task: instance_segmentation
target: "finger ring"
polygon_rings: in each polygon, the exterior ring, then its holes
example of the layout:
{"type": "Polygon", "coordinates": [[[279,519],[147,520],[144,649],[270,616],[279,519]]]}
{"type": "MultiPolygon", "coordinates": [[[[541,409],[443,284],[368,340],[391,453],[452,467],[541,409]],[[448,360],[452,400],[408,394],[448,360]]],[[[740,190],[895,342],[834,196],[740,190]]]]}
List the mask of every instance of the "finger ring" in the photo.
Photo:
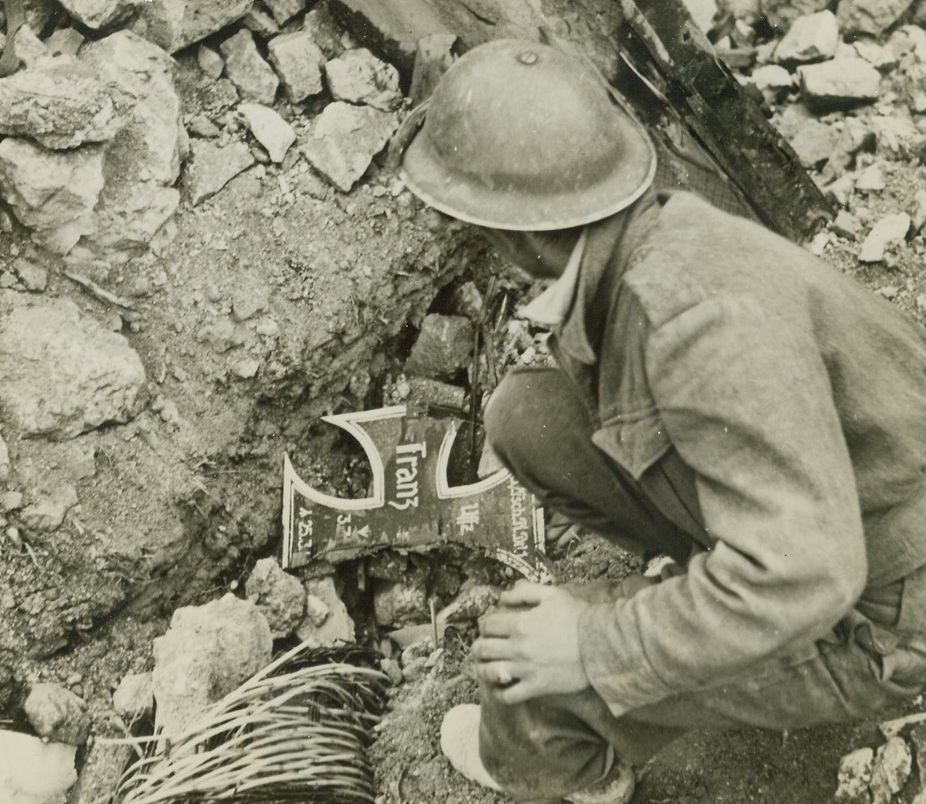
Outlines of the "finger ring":
{"type": "Polygon", "coordinates": [[[513,678],[506,665],[500,663],[498,675],[498,685],[507,686],[512,682],[513,678]]]}

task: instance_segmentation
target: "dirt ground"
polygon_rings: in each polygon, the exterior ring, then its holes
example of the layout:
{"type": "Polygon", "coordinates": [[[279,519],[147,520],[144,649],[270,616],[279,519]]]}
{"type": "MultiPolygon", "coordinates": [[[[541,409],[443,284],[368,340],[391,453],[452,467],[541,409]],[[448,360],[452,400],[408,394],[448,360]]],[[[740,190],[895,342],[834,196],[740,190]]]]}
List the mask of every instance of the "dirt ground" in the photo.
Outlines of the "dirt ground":
{"type": "MultiPolygon", "coordinates": [[[[23,255],[50,271],[49,295],[73,297],[84,310],[121,328],[141,356],[150,380],[150,398],[144,412],[128,426],[97,430],[64,444],[21,440],[9,445],[24,489],[51,490],[68,481],[76,484],[81,502],[57,533],[0,542],[0,727],[23,728],[19,705],[27,685],[43,679],[61,683],[88,701],[97,733],[107,734],[112,692],[124,674],[152,669],[151,639],[165,632],[173,608],[239,591],[257,558],[281,555],[280,492],[284,451],[293,456],[306,482],[344,496],[364,494],[367,471],[346,439],[316,420],[324,413],[376,407],[389,402],[416,329],[426,311],[446,309],[451,288],[470,280],[485,294],[492,276],[500,278],[493,298],[495,372],[500,374],[543,340],[510,321],[515,301],[536,290],[513,274],[464,227],[444,225],[378,165],[350,195],[341,195],[307,172],[286,175],[298,191],[294,203],[286,199],[279,168],[267,165],[237,177],[213,199],[194,209],[184,205],[152,253],[124,264],[95,263],[89,279],[134,302],[128,313],[88,295],[63,275],[64,265],[33,248],[22,230],[0,234],[0,261],[23,255]],[[256,315],[227,328],[230,310],[256,303],[256,315]],[[244,361],[261,367],[250,377],[244,361]]],[[[643,770],[635,803],[764,802],[812,804],[833,798],[839,758],[849,750],[880,742],[876,723],[781,734],[753,731],[688,737],[671,746],[643,770]]],[[[382,804],[503,801],[456,775],[440,754],[437,737],[442,716],[453,704],[475,700],[475,682],[467,650],[476,632],[471,622],[450,629],[432,667],[395,688],[372,754],[382,804]]],[[[888,262],[862,267],[855,258],[860,243],[833,236],[821,256],[923,323],[926,315],[923,236],[899,247],[888,262]]],[[[596,538],[573,543],[553,564],[562,580],[623,576],[638,569],[633,559],[596,538]]],[[[917,190],[926,187],[926,169],[916,160],[881,162],[887,187],[865,201],[867,221],[909,207],[917,190]]],[[[446,603],[467,574],[499,585],[511,581],[511,573],[488,559],[456,553],[415,557],[432,572],[444,565],[446,603]]],[[[178,83],[189,115],[221,103],[201,84],[193,58],[179,58],[178,83]]],[[[369,597],[350,583],[355,565],[339,568],[360,641],[381,645],[369,614],[369,597]]],[[[926,710],[919,698],[908,711],[926,710]]]]}

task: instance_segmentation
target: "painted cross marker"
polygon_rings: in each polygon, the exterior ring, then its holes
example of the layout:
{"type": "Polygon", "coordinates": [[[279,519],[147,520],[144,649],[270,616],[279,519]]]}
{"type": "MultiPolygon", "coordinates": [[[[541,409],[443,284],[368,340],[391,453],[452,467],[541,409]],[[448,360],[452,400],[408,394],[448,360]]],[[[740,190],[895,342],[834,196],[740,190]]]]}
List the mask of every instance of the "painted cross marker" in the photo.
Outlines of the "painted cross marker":
{"type": "Polygon", "coordinates": [[[470,485],[450,487],[447,478],[447,465],[459,423],[452,419],[432,419],[409,410],[404,404],[376,410],[328,416],[322,419],[344,429],[356,438],[367,456],[372,472],[372,496],[360,499],[344,499],[317,491],[299,478],[287,454],[284,461],[283,544],[283,567],[296,568],[318,558],[337,563],[381,548],[420,549],[451,541],[479,548],[533,580],[549,579],[544,554],[544,526],[542,509],[536,506],[533,496],[504,469],[470,485]]]}

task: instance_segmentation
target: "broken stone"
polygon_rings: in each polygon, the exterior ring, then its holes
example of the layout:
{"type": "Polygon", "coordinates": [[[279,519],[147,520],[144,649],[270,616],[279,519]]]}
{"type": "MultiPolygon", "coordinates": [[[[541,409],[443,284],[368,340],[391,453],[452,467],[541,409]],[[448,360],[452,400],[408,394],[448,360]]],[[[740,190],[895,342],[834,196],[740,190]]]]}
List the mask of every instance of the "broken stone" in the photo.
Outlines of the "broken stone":
{"type": "Polygon", "coordinates": [[[798,68],[803,98],[808,107],[816,111],[842,109],[875,101],[879,97],[881,75],[873,66],[863,59],[854,57],[841,57],[822,63],[802,66],[798,68]]]}
{"type": "Polygon", "coordinates": [[[56,530],[61,526],[68,511],[80,502],[75,488],[69,483],[56,488],[52,493],[43,497],[22,511],[20,519],[24,527],[31,531],[40,532],[51,532],[56,530]]]}
{"type": "Polygon", "coordinates": [[[41,292],[45,290],[47,285],[47,271],[27,260],[23,258],[17,258],[13,264],[13,269],[25,288],[31,292],[41,292]]]}
{"type": "Polygon", "coordinates": [[[221,134],[221,129],[208,118],[204,115],[196,115],[187,122],[187,129],[190,135],[201,138],[213,139],[218,138],[221,134]]]}
{"type": "Polygon", "coordinates": [[[886,216],[880,220],[875,225],[864,241],[858,256],[858,261],[866,263],[883,261],[886,248],[891,245],[902,242],[905,238],[910,228],[911,222],[910,216],[904,212],[886,216]]]}
{"type": "Polygon", "coordinates": [[[914,236],[920,232],[926,224],[926,190],[917,190],[912,206],[909,212],[911,219],[911,232],[914,236]]]}
{"type": "Polygon", "coordinates": [[[306,582],[306,617],[295,631],[299,639],[319,647],[329,647],[352,642],[355,634],[354,624],[336,591],[333,578],[327,576],[319,579],[313,579],[306,582]]]}
{"type": "Polygon", "coordinates": [[[898,58],[890,48],[881,45],[873,41],[865,39],[853,42],[852,46],[858,55],[860,57],[867,61],[882,74],[888,73],[896,68],[899,62],[898,58]]]}
{"type": "Polygon", "coordinates": [[[113,694],[113,708],[128,724],[142,717],[148,717],[152,714],[154,701],[152,686],[152,674],[148,672],[127,674],[121,681],[113,694]]]}
{"type": "Polygon", "coordinates": [[[763,90],[783,91],[788,92],[796,86],[793,76],[783,66],[772,64],[758,67],[753,71],[749,79],[758,89],[763,90]]]}
{"type": "Polygon", "coordinates": [[[28,140],[10,137],[0,142],[0,193],[18,220],[32,231],[32,239],[39,245],[57,254],[67,254],[83,235],[95,233],[96,227],[93,212],[104,185],[103,165],[104,157],[102,146],[86,146],[71,152],[55,152],[39,147],[28,140]]]}
{"type": "Polygon", "coordinates": [[[841,209],[834,220],[831,225],[832,230],[840,236],[852,240],[856,240],[860,231],[860,224],[857,218],[846,210],[841,209]]]}
{"type": "Polygon", "coordinates": [[[135,3],[137,15],[133,27],[135,32],[169,52],[174,53],[220,30],[242,18],[252,6],[254,0],[146,0],[141,3],[135,3]]]}
{"type": "Polygon", "coordinates": [[[804,64],[832,58],[835,54],[839,41],[839,30],[836,17],[831,11],[825,10],[807,16],[799,17],[793,21],[788,32],[780,42],[773,53],[775,61],[784,64],[804,64]]]}
{"type": "Polygon", "coordinates": [[[821,122],[799,105],[788,105],[778,120],[778,129],[794,150],[803,165],[808,168],[816,168],[828,160],[835,150],[840,134],[833,126],[821,122]]]}
{"type": "Polygon", "coordinates": [[[905,741],[900,737],[893,737],[880,747],[875,755],[870,784],[870,789],[872,796],[872,804],[889,804],[893,796],[901,791],[912,770],[912,759],[910,750],[905,741]]]}
{"type": "Polygon", "coordinates": [[[844,35],[853,35],[862,34],[876,36],[882,33],[895,23],[911,4],[912,0],[856,0],[852,2],[840,2],[837,9],[837,16],[840,28],[844,35]]]}
{"type": "Polygon", "coordinates": [[[267,621],[254,604],[228,594],[219,600],[198,607],[183,607],[175,610],[168,632],[153,641],[155,665],[152,675],[153,691],[157,706],[156,727],[163,729],[165,737],[174,734],[206,707],[235,689],[248,678],[270,662],[273,639],[267,621]]]}
{"type": "Polygon", "coordinates": [[[0,788],[6,800],[12,804],[63,804],[68,790],[78,778],[75,769],[76,746],[53,742],[45,742],[34,736],[0,729],[0,788]]]}
{"type": "Polygon", "coordinates": [[[855,186],[856,190],[867,193],[875,192],[879,192],[885,189],[885,181],[880,167],[876,165],[872,165],[862,171],[856,181],[855,186]]]}
{"type": "Polygon", "coordinates": [[[306,0],[264,0],[264,3],[270,11],[277,23],[282,26],[298,14],[305,10],[306,0]]]}
{"type": "Polygon", "coordinates": [[[89,28],[98,29],[123,20],[128,17],[136,4],[133,0],[60,0],[61,4],[70,15],[89,28]]]}
{"type": "Polygon", "coordinates": [[[760,4],[761,12],[772,26],[782,31],[787,31],[794,19],[822,11],[832,4],[826,0],[763,0],[760,4]]]}
{"type": "Polygon", "coordinates": [[[268,12],[258,7],[252,7],[248,13],[242,19],[242,24],[253,33],[264,39],[267,39],[280,33],[280,26],[268,12]]]}
{"type": "Polygon", "coordinates": [[[331,12],[329,0],[320,0],[305,17],[303,21],[302,30],[309,35],[319,48],[327,59],[336,58],[346,50],[356,46],[349,33],[344,32],[339,24],[334,18],[331,12]]]}
{"type": "Polygon", "coordinates": [[[218,52],[204,44],[200,44],[197,49],[197,61],[201,69],[206,75],[214,80],[220,78],[224,70],[224,61],[218,52]]]}
{"type": "Polygon", "coordinates": [[[296,134],[290,125],[274,109],[258,104],[246,103],[239,106],[239,112],[244,116],[249,128],[256,139],[266,150],[272,162],[280,163],[296,138],[296,134]]]}
{"type": "Polygon", "coordinates": [[[68,794],[67,804],[99,804],[110,799],[113,791],[117,788],[119,781],[133,754],[132,746],[123,744],[111,744],[96,740],[90,748],[83,763],[77,783],[68,794]]]}
{"type": "Polygon", "coordinates": [[[329,89],[335,99],[355,103],[362,103],[387,112],[397,109],[402,102],[398,71],[391,65],[378,59],[368,50],[363,47],[344,52],[341,57],[327,62],[324,67],[329,89]]]}
{"type": "MultiPolygon", "coordinates": [[[[11,472],[11,463],[8,448],[1,434],[0,435],[0,482],[4,482],[9,479],[11,472]]],[[[6,507],[6,503],[8,502],[8,498],[4,498],[4,511],[14,510],[10,507],[6,507]]]]}
{"type": "Polygon", "coordinates": [[[191,203],[195,206],[219,192],[230,180],[253,165],[256,160],[246,144],[239,142],[232,142],[223,147],[208,141],[193,141],[191,145],[191,155],[185,182],[186,189],[191,203]]]}
{"type": "Polygon", "coordinates": [[[408,398],[423,405],[463,410],[466,406],[467,400],[467,394],[464,388],[432,379],[416,377],[409,377],[407,381],[409,388],[408,398]]]}
{"type": "MultiPolygon", "coordinates": [[[[22,508],[23,500],[23,493],[15,491],[7,491],[0,495],[0,513],[8,513],[22,508]]],[[[0,466],[0,474],[2,476],[2,466],[0,466]]],[[[5,478],[0,476],[0,481],[5,478]]]]}
{"type": "Polygon", "coordinates": [[[59,685],[51,683],[37,683],[32,686],[23,706],[24,711],[37,735],[50,741],[78,746],[86,743],[90,728],[90,720],[85,702],[69,690],[59,685]]]}
{"type": "Polygon", "coordinates": [[[72,27],[57,29],[46,39],[44,43],[49,55],[54,57],[63,56],[76,56],[81,47],[85,41],[85,37],[72,27]]]}
{"type": "Polygon", "coordinates": [[[431,314],[424,319],[420,333],[406,362],[406,370],[411,374],[425,377],[438,378],[451,375],[468,365],[471,358],[473,343],[473,325],[469,318],[431,314]]]}
{"type": "Polygon", "coordinates": [[[335,101],[327,106],[314,120],[310,132],[300,144],[305,157],[316,170],[343,192],[348,192],[366,171],[375,155],[382,151],[398,124],[398,116],[367,106],[360,107],[341,101],[335,101]]]}
{"type": "Polygon", "coordinates": [[[17,58],[26,69],[37,66],[40,61],[46,59],[50,56],[48,47],[40,41],[29,25],[23,25],[16,33],[14,37],[14,45],[17,58]]]}
{"type": "Polygon", "coordinates": [[[871,121],[877,140],[877,152],[888,159],[906,161],[926,157],[926,135],[901,110],[890,116],[877,116],[871,121]]]}
{"type": "Polygon", "coordinates": [[[279,83],[278,79],[272,68],[260,55],[251,32],[243,29],[220,45],[220,50],[225,59],[225,68],[227,76],[235,85],[244,97],[269,105],[273,103],[279,83]]]}
{"type": "Polygon", "coordinates": [[[868,787],[871,777],[874,760],[874,751],[868,747],[851,752],[841,758],[838,774],[838,784],[834,799],[835,804],[869,804],[870,800],[868,787]]]}
{"type": "Polygon", "coordinates": [[[322,74],[323,54],[309,32],[297,32],[278,36],[268,42],[269,57],[279,76],[287,96],[291,102],[300,102],[323,91],[322,74]]]}
{"type": "MultiPolygon", "coordinates": [[[[910,736],[914,749],[916,763],[920,779],[926,778],[926,724],[920,723],[911,730],[910,736]]],[[[923,309],[922,305],[919,309],[923,309]]]]}
{"type": "Polygon", "coordinates": [[[409,95],[413,108],[417,106],[430,97],[440,79],[453,63],[455,59],[453,50],[458,42],[458,37],[454,34],[434,34],[418,41],[409,95]]]}
{"type": "Polygon", "coordinates": [[[300,580],[282,570],[278,562],[272,558],[258,560],[246,582],[245,589],[248,599],[255,603],[266,618],[274,638],[284,637],[292,633],[305,617],[306,590],[300,580]]]}
{"type": "Polygon", "coordinates": [[[424,578],[413,576],[405,581],[387,581],[377,582],[373,595],[374,611],[378,623],[384,626],[398,627],[427,621],[430,617],[424,578]]]}

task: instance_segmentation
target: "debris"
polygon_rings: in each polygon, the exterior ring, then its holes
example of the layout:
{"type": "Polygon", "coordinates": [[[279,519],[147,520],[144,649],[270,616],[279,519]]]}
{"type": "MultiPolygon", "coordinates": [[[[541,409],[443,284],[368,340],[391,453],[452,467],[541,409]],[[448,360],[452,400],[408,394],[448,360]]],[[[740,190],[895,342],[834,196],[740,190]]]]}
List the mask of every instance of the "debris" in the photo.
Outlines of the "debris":
{"type": "Polygon", "coordinates": [[[50,683],[33,684],[22,708],[38,736],[49,741],[78,746],[86,743],[90,728],[90,718],[87,712],[87,705],[83,700],[67,689],[59,685],[50,683]]]}
{"type": "Polygon", "coordinates": [[[88,751],[77,782],[68,795],[68,804],[99,804],[110,799],[133,753],[132,746],[124,744],[115,744],[96,739],[88,751]]]}
{"type": "Polygon", "coordinates": [[[47,271],[28,260],[21,258],[16,258],[13,263],[13,269],[27,291],[34,292],[43,292],[47,286],[47,271]]]}
{"type": "Polygon", "coordinates": [[[245,583],[245,591],[248,599],[255,603],[266,618],[274,638],[284,637],[292,633],[305,617],[306,592],[302,582],[297,578],[283,571],[275,558],[266,558],[258,561],[245,583]]]}
{"type": "Polygon", "coordinates": [[[294,17],[305,9],[306,5],[306,0],[264,0],[264,3],[270,11],[278,24],[282,27],[294,17]]]}
{"type": "Polygon", "coordinates": [[[83,235],[95,233],[96,225],[93,213],[104,185],[103,166],[105,156],[101,145],[86,146],[74,151],[60,152],[50,151],[23,139],[11,137],[0,142],[0,193],[20,222],[32,230],[32,240],[56,254],[67,254],[83,235]]]}
{"type": "Polygon", "coordinates": [[[366,171],[376,154],[383,150],[398,125],[398,116],[367,106],[357,106],[341,101],[336,101],[329,104],[314,120],[308,135],[300,141],[300,146],[309,163],[320,173],[343,192],[349,192],[366,171]]]}
{"type": "Polygon", "coordinates": [[[23,526],[29,530],[39,532],[52,532],[61,526],[68,511],[80,502],[75,488],[69,484],[65,484],[56,488],[52,493],[41,496],[37,501],[23,510],[20,516],[23,526]]]}
{"type": "Polygon", "coordinates": [[[803,99],[809,108],[818,112],[849,108],[877,100],[879,96],[881,76],[875,68],[865,60],[855,57],[840,57],[822,63],[802,66],[798,68],[803,99]]]}
{"type": "Polygon", "coordinates": [[[419,335],[406,362],[406,370],[411,374],[424,377],[438,378],[452,375],[468,365],[471,359],[473,344],[473,324],[469,319],[461,316],[448,316],[437,314],[429,314],[423,321],[419,335]]]}
{"type": "Polygon", "coordinates": [[[774,50],[774,60],[782,64],[794,65],[826,60],[834,57],[840,40],[836,16],[828,9],[813,14],[796,18],[787,33],[774,50]]]}
{"type": "Polygon", "coordinates": [[[264,39],[268,39],[277,35],[280,33],[280,26],[269,13],[261,7],[252,7],[242,19],[242,24],[253,33],[264,39]]]}
{"type": "Polygon", "coordinates": [[[75,768],[76,746],[53,742],[45,742],[33,736],[17,732],[0,730],[0,789],[10,804],[64,804],[67,792],[77,779],[75,768]],[[36,772],[37,767],[41,769],[41,773],[36,772]]]}
{"type": "Polygon", "coordinates": [[[185,182],[186,191],[193,206],[197,206],[220,191],[234,177],[255,164],[256,160],[246,144],[239,142],[232,142],[223,147],[210,141],[200,140],[191,142],[191,154],[185,182]]]}
{"type": "Polygon", "coordinates": [[[68,439],[108,422],[124,422],[134,416],[145,379],[144,368],[138,356],[123,336],[106,330],[93,319],[81,315],[76,305],[67,299],[31,303],[13,309],[0,324],[0,373],[6,378],[0,389],[0,403],[10,419],[27,435],[43,435],[56,440],[68,439]]]}
{"type": "Polygon", "coordinates": [[[355,626],[336,590],[333,577],[326,576],[319,579],[312,579],[306,582],[306,618],[295,628],[298,638],[314,647],[332,647],[353,642],[355,638],[355,626]]]}
{"type": "Polygon", "coordinates": [[[270,41],[268,47],[270,61],[276,69],[288,98],[291,102],[298,103],[323,91],[322,68],[325,57],[309,32],[303,31],[277,36],[270,41]]]}
{"type": "Polygon", "coordinates": [[[835,804],[870,804],[869,788],[874,760],[874,751],[868,747],[851,752],[841,758],[838,774],[838,784],[834,799],[835,804]]]}
{"type": "Polygon", "coordinates": [[[905,740],[900,737],[893,737],[877,750],[874,760],[870,784],[870,788],[872,796],[872,804],[889,804],[895,794],[899,793],[903,787],[912,770],[912,758],[910,750],[905,740]]]}
{"type": "Polygon", "coordinates": [[[66,270],[62,272],[64,276],[87,290],[95,297],[99,300],[108,303],[127,309],[134,309],[134,301],[117,296],[106,290],[87,278],[72,271],[66,270]]]}
{"type": "Polygon", "coordinates": [[[253,135],[267,151],[272,162],[281,163],[291,145],[296,140],[296,135],[291,126],[273,109],[259,104],[251,103],[244,103],[239,106],[239,111],[244,117],[253,135]]]}
{"type": "Polygon", "coordinates": [[[761,0],[761,12],[772,26],[781,31],[787,31],[794,19],[802,15],[807,15],[822,11],[832,4],[826,0],[761,0]]]}
{"type": "Polygon", "coordinates": [[[926,190],[918,190],[915,195],[913,203],[909,212],[911,219],[911,234],[915,236],[921,232],[926,224],[926,190]]]}
{"type": "Polygon", "coordinates": [[[850,37],[858,34],[876,36],[881,34],[894,24],[911,4],[912,0],[856,0],[852,2],[840,2],[837,9],[837,16],[842,33],[850,37]]]}
{"type": "Polygon", "coordinates": [[[818,168],[833,155],[841,134],[832,126],[818,120],[801,105],[791,105],[784,110],[778,121],[779,130],[794,150],[802,165],[808,168],[818,168]]]}
{"type": "Polygon", "coordinates": [[[364,47],[346,51],[338,58],[328,61],[324,66],[328,86],[334,99],[360,104],[365,104],[386,112],[394,111],[401,105],[402,97],[399,87],[399,76],[397,70],[391,65],[378,59],[364,47]]]}
{"type": "Polygon", "coordinates": [[[84,36],[73,27],[57,28],[44,42],[49,55],[54,57],[63,56],[76,56],[86,40],[84,36]]]}
{"type": "Polygon", "coordinates": [[[272,104],[275,98],[279,80],[271,67],[261,56],[256,46],[252,32],[243,29],[220,44],[220,50],[225,59],[225,70],[228,77],[240,91],[242,96],[264,104],[272,104]]]}
{"type": "Polygon", "coordinates": [[[879,725],[879,729],[886,740],[899,735],[910,725],[923,723],[926,719],[926,712],[920,712],[883,722],[879,725]]]}
{"type": "Polygon", "coordinates": [[[242,18],[253,5],[253,0],[147,0],[141,3],[133,2],[137,15],[134,25],[136,31],[168,52],[174,53],[217,32],[242,18]]]}
{"type": "Polygon", "coordinates": [[[872,165],[861,172],[855,183],[855,190],[866,193],[879,192],[885,189],[885,183],[881,167],[877,165],[872,165]]]}
{"type": "Polygon", "coordinates": [[[912,743],[917,767],[920,779],[926,778],[926,723],[922,723],[926,718],[926,713],[920,713],[920,719],[917,724],[910,730],[910,739],[912,743]]]}
{"type": "Polygon", "coordinates": [[[433,379],[417,377],[410,377],[406,379],[408,391],[405,398],[415,403],[429,407],[446,408],[462,411],[466,408],[467,400],[466,390],[461,386],[453,385],[433,379]]]}
{"type": "Polygon", "coordinates": [[[373,603],[376,620],[380,625],[396,627],[423,622],[428,618],[428,602],[424,575],[419,572],[410,575],[403,581],[377,581],[373,596],[373,603]]]}
{"type": "Polygon", "coordinates": [[[886,248],[893,244],[902,242],[909,231],[911,223],[910,216],[904,212],[888,215],[877,222],[864,241],[858,256],[858,261],[866,263],[883,261],[886,248]]]}
{"type": "Polygon", "coordinates": [[[156,724],[169,738],[178,735],[189,721],[197,717],[206,707],[234,690],[246,679],[269,663],[273,639],[267,621],[254,604],[228,594],[203,606],[178,608],[173,614],[169,630],[153,641],[155,662],[152,680],[154,695],[157,705],[156,724]]]}
{"type": "Polygon", "coordinates": [[[756,67],[745,81],[754,85],[771,101],[779,101],[797,87],[796,81],[790,72],[782,66],[774,64],[770,64],[756,67]]]}
{"type": "MultiPolygon", "coordinates": [[[[0,482],[6,482],[9,478],[11,474],[11,465],[8,447],[0,433],[0,482]]],[[[0,508],[5,512],[13,510],[16,506],[10,504],[12,500],[7,496],[3,496],[0,508]]]]}
{"type": "Polygon", "coordinates": [[[149,671],[141,673],[129,673],[123,677],[113,695],[113,710],[129,724],[143,717],[150,717],[153,712],[154,702],[152,680],[152,675],[149,671]]]}
{"type": "Polygon", "coordinates": [[[135,3],[131,0],[61,0],[61,4],[68,13],[84,25],[93,29],[99,29],[124,20],[128,17],[135,3]]]}
{"type": "Polygon", "coordinates": [[[224,71],[225,64],[220,54],[205,44],[200,44],[197,49],[197,61],[202,71],[209,77],[216,81],[220,77],[224,71]]]}
{"type": "Polygon", "coordinates": [[[832,230],[837,234],[850,240],[856,240],[860,232],[860,222],[854,215],[846,210],[842,209],[838,212],[831,226],[832,230]]]}
{"type": "Polygon", "coordinates": [[[878,116],[871,121],[877,140],[877,152],[890,160],[914,160],[926,155],[926,136],[909,117],[896,114],[889,117],[885,116],[878,116]]]}
{"type": "Polygon", "coordinates": [[[344,30],[332,14],[330,0],[319,0],[308,14],[303,18],[302,30],[309,35],[327,59],[336,58],[346,50],[357,46],[348,29],[344,30]]]}

